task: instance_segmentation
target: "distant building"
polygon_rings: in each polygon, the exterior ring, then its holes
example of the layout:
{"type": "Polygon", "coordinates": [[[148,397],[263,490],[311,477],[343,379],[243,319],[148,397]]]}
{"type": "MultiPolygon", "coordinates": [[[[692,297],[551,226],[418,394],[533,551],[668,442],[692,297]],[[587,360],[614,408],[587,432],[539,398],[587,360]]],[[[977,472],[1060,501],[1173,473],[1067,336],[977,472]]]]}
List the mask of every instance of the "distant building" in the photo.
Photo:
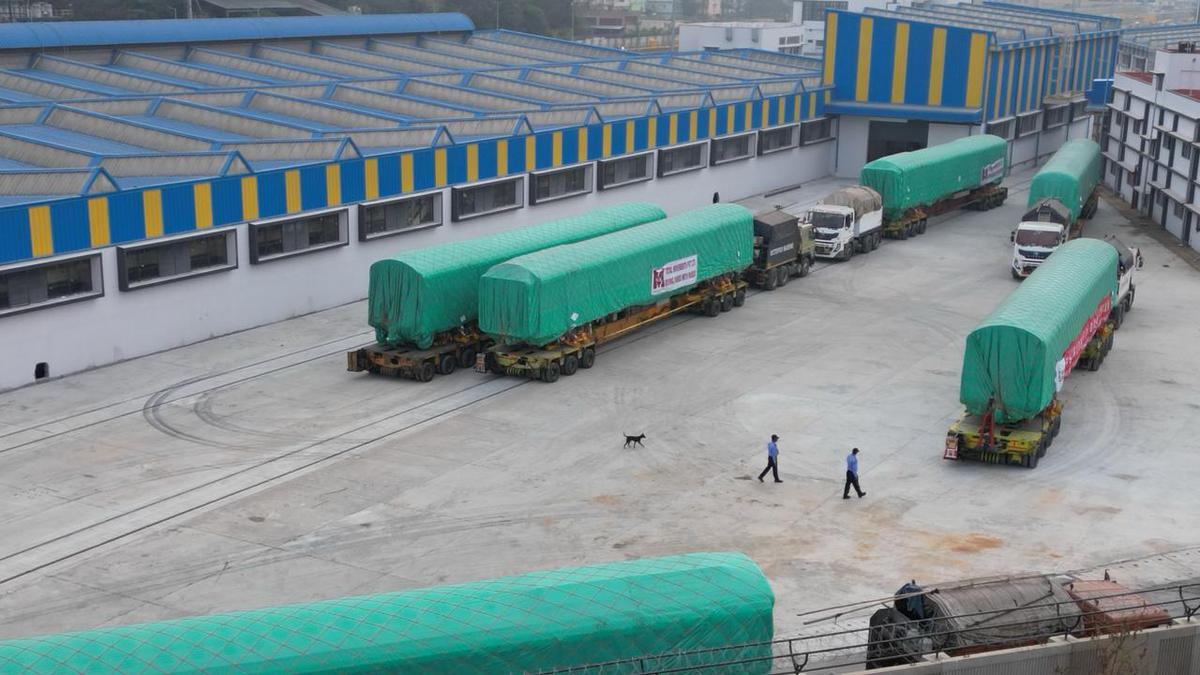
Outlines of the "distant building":
{"type": "Polygon", "coordinates": [[[1161,49],[1152,54],[1137,56],[1152,63],[1152,69],[1117,72],[1114,77],[1111,96],[1101,129],[1100,140],[1104,158],[1104,182],[1124,200],[1194,249],[1200,252],[1200,195],[1198,173],[1200,162],[1200,51],[1194,43],[1185,42],[1170,49],[1161,49]]]}
{"type": "Polygon", "coordinates": [[[0,0],[0,22],[46,21],[65,17],[70,15],[69,10],[65,12],[55,13],[53,5],[48,2],[27,2],[23,0],[0,0]]]}
{"type": "Polygon", "coordinates": [[[757,49],[788,54],[800,54],[802,50],[803,30],[801,26],[783,22],[701,22],[681,25],[679,29],[680,50],[684,51],[730,49],[757,49]]]}
{"type": "Polygon", "coordinates": [[[349,13],[315,0],[198,0],[198,4],[212,16],[225,17],[264,16],[313,16],[340,15],[349,13]]]}

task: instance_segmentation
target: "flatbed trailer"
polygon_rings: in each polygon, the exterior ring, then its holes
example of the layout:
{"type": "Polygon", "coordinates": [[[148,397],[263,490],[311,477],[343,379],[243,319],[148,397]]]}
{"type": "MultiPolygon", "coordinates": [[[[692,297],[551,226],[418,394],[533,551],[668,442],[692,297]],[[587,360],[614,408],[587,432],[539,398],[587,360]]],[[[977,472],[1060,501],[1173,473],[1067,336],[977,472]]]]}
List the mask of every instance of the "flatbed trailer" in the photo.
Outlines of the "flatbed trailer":
{"type": "Polygon", "coordinates": [[[1008,195],[1008,188],[997,184],[988,184],[971,190],[958,193],[928,206],[909,209],[899,217],[890,220],[885,219],[883,227],[884,237],[903,240],[926,232],[928,218],[965,208],[972,210],[989,210],[1003,204],[1008,195]]]}
{"type": "Polygon", "coordinates": [[[351,372],[364,372],[410,378],[419,382],[430,382],[436,374],[446,375],[451,373],[457,368],[471,368],[475,363],[477,354],[491,346],[493,341],[473,326],[438,334],[430,348],[420,349],[410,345],[391,346],[376,344],[347,352],[347,370],[351,372]]]}
{"type": "Polygon", "coordinates": [[[553,383],[562,375],[569,376],[594,365],[597,347],[633,331],[679,313],[691,311],[714,317],[744,304],[748,285],[738,272],[710,279],[691,289],[650,305],[631,307],[575,329],[553,343],[538,346],[507,344],[498,344],[478,353],[475,363],[476,372],[525,377],[553,383]]]}

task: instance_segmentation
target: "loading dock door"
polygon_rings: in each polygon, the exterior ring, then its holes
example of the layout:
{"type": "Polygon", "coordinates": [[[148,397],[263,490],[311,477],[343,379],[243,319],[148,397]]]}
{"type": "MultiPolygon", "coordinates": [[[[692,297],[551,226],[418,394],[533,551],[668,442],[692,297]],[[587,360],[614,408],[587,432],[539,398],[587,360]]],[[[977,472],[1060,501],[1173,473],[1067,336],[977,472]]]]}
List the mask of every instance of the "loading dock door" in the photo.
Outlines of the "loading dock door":
{"type": "Polygon", "coordinates": [[[870,121],[868,138],[867,157],[868,162],[882,157],[901,152],[923,149],[928,145],[928,123],[921,121],[906,121],[902,122],[880,121],[870,121]]]}

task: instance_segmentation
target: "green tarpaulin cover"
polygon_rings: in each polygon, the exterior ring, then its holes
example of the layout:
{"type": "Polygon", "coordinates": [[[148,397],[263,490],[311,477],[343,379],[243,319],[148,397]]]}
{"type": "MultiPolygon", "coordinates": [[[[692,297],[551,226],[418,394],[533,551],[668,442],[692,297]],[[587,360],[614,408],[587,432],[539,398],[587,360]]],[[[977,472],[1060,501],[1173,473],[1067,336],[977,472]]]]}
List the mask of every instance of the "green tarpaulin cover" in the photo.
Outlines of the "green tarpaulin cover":
{"type": "Polygon", "coordinates": [[[1001,181],[1006,174],[1007,142],[999,137],[988,135],[974,135],[920,150],[895,154],[868,162],[860,171],[860,183],[879,192],[883,199],[884,218],[891,220],[913,208],[930,205],[957,192],[1001,181]]]}
{"type": "Polygon", "coordinates": [[[477,311],[479,278],[492,266],[515,257],[550,247],[576,242],[665,218],[665,211],[653,204],[632,202],[571,217],[488,236],[409,251],[378,261],[371,266],[368,303],[368,323],[375,328],[377,342],[390,346],[410,344],[423,349],[431,345],[436,334],[475,321],[477,311]]]}
{"type": "Polygon", "coordinates": [[[1069,210],[1072,223],[1077,219],[1083,206],[1100,180],[1101,156],[1099,145],[1090,139],[1075,139],[1065,143],[1045,165],[1036,174],[1031,183],[1027,206],[1032,207],[1044,198],[1056,199],[1069,210]]]}
{"type": "Polygon", "coordinates": [[[1117,254],[1114,247],[1101,240],[1079,239],[1064,244],[989,315],[966,339],[960,391],[960,400],[972,414],[984,414],[991,399],[995,401],[995,420],[1001,423],[1017,422],[1037,415],[1051,402],[1061,384],[1060,361],[1105,298],[1115,302],[1117,279],[1117,254]]]}
{"type": "Polygon", "coordinates": [[[626,308],[654,303],[686,290],[707,279],[751,265],[753,242],[753,215],[749,210],[734,204],[715,204],[664,220],[566,246],[543,250],[499,264],[484,275],[479,284],[479,327],[504,341],[537,345],[550,343],[571,329],[626,308]]]}
{"type": "MultiPolygon", "coordinates": [[[[704,669],[704,674],[769,672],[774,595],[756,563],[740,553],[700,553],[557,570],[474,583],[431,588],[1,642],[0,673],[332,673],[477,674],[534,673],[568,667],[713,648],[710,652],[645,659],[645,668],[659,670],[749,660],[741,665],[704,669]]],[[[638,662],[604,668],[573,670],[577,674],[641,673],[638,662]]]]}

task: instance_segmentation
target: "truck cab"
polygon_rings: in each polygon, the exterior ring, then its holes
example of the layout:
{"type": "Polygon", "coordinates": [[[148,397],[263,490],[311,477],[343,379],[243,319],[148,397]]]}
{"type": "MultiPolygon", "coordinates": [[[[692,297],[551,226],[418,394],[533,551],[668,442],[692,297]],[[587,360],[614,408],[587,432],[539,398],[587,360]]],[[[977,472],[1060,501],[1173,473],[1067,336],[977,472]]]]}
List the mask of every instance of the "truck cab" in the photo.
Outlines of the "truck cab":
{"type": "Polygon", "coordinates": [[[806,223],[801,223],[797,217],[780,209],[757,214],[754,218],[754,237],[753,262],[746,274],[747,280],[765,290],[771,290],[787,284],[790,278],[807,276],[812,266],[814,246],[812,226],[806,223]]]}
{"type": "Polygon", "coordinates": [[[806,219],[812,224],[817,257],[847,259],[853,255],[853,232],[854,210],[850,207],[822,204],[811,208],[806,219]]]}
{"type": "Polygon", "coordinates": [[[1136,292],[1135,277],[1136,270],[1142,267],[1144,261],[1139,249],[1125,244],[1114,236],[1110,235],[1104,239],[1117,250],[1119,260],[1117,273],[1118,277],[1117,297],[1113,307],[1113,320],[1116,328],[1120,328],[1123,323],[1125,314],[1131,311],[1136,292]]]}
{"type": "Polygon", "coordinates": [[[1022,221],[1010,236],[1013,246],[1011,272],[1014,279],[1025,279],[1039,266],[1060,246],[1067,241],[1067,231],[1064,225],[1052,222],[1022,221]]]}

